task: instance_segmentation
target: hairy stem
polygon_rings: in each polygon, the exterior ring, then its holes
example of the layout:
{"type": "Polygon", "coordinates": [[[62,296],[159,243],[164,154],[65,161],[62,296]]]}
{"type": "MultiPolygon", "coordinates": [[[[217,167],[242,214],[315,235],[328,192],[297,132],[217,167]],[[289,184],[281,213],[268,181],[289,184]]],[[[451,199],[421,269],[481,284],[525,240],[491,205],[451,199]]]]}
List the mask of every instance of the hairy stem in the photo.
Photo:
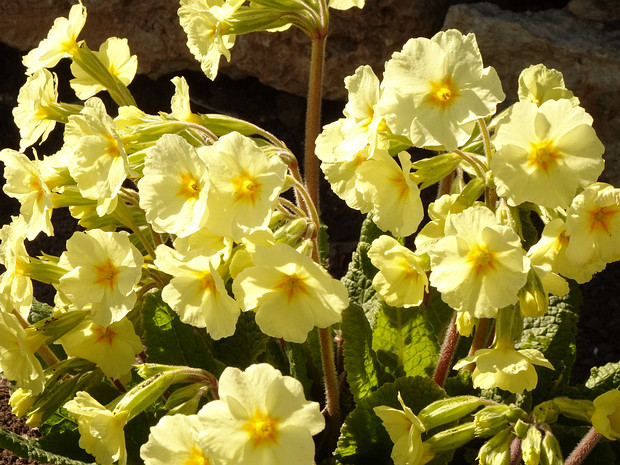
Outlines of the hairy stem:
{"type": "Polygon", "coordinates": [[[564,465],[577,465],[581,464],[594,448],[602,436],[592,427],[588,433],[584,436],[574,449],[566,460],[564,465]]]}
{"type": "Polygon", "coordinates": [[[436,367],[434,375],[434,380],[439,386],[443,386],[447,377],[459,338],[459,334],[456,325],[456,312],[447,329],[441,349],[440,355],[436,367]]]}

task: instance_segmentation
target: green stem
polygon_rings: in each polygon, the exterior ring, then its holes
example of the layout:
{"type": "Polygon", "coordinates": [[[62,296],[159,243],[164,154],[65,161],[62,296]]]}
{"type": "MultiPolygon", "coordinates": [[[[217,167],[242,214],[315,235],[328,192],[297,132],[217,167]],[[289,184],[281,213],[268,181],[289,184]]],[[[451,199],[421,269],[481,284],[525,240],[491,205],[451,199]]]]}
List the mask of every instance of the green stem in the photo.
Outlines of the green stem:
{"type": "Polygon", "coordinates": [[[564,465],[580,465],[590,453],[594,448],[602,436],[592,427],[588,433],[584,436],[566,460],[564,465]]]}

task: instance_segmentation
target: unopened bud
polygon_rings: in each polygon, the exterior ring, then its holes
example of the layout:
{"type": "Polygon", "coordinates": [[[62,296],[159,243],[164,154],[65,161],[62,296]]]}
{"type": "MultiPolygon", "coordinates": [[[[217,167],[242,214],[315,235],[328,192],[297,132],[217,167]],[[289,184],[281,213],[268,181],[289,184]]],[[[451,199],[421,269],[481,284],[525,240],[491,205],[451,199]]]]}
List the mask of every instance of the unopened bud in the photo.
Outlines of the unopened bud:
{"type": "Polygon", "coordinates": [[[428,430],[433,428],[459,419],[471,413],[486,401],[474,396],[460,396],[451,398],[443,399],[433,402],[419,412],[418,416],[428,430]]]}
{"type": "Polygon", "coordinates": [[[474,416],[474,423],[476,428],[475,432],[476,436],[491,436],[498,433],[507,425],[509,421],[514,421],[526,415],[524,411],[513,405],[497,405],[487,407],[478,412],[474,416]]]}
{"type": "Polygon", "coordinates": [[[522,457],[525,465],[538,465],[540,461],[542,441],[542,434],[536,426],[532,425],[528,430],[526,436],[521,443],[522,457]]]}
{"type": "Polygon", "coordinates": [[[521,313],[524,317],[538,317],[544,315],[548,309],[548,298],[538,274],[532,269],[530,269],[525,286],[520,290],[518,295],[519,299],[519,306],[521,313]]]}
{"type": "Polygon", "coordinates": [[[472,333],[474,328],[478,321],[479,320],[470,313],[471,312],[464,311],[457,312],[456,323],[457,330],[459,334],[464,337],[469,337],[472,333]]]}
{"type": "Polygon", "coordinates": [[[559,412],[563,415],[567,417],[579,420],[583,420],[589,423],[591,414],[594,408],[594,405],[592,401],[583,399],[578,400],[576,399],[571,399],[567,397],[560,397],[552,399],[559,412]]]}
{"type": "Polygon", "coordinates": [[[554,435],[550,432],[546,432],[546,433],[542,441],[540,460],[540,465],[563,465],[564,463],[563,457],[560,446],[557,440],[554,435]]]}
{"type": "Polygon", "coordinates": [[[11,394],[8,402],[12,409],[13,414],[18,417],[23,417],[28,411],[36,401],[37,397],[33,395],[31,391],[19,388],[11,394]]]}
{"type": "Polygon", "coordinates": [[[478,454],[479,465],[510,465],[510,445],[514,437],[511,428],[505,428],[494,436],[481,447],[478,454]]]}
{"type": "Polygon", "coordinates": [[[531,425],[519,419],[515,424],[513,428],[515,434],[518,438],[523,439],[525,438],[529,429],[531,425]]]}
{"type": "Polygon", "coordinates": [[[434,454],[438,454],[444,452],[451,451],[461,447],[469,442],[475,437],[474,433],[475,427],[474,423],[470,422],[462,425],[439,432],[428,439],[424,443],[429,445],[434,454]]]}

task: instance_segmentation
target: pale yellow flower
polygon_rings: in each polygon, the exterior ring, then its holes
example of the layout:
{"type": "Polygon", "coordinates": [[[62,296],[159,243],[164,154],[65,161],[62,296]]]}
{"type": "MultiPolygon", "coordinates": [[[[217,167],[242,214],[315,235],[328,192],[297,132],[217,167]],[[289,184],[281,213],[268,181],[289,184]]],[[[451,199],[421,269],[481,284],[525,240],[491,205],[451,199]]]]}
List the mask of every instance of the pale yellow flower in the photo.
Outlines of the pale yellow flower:
{"type": "Polygon", "coordinates": [[[471,363],[475,363],[476,367],[472,374],[472,380],[475,388],[489,389],[498,388],[519,394],[525,390],[530,391],[537,386],[538,376],[534,364],[551,369],[554,368],[539,350],[531,349],[516,350],[512,344],[498,344],[495,348],[478,350],[472,355],[461,360],[454,365],[454,369],[459,369],[471,363]]]}
{"type": "Polygon", "coordinates": [[[441,292],[442,300],[458,311],[467,311],[476,317],[495,317],[498,309],[516,303],[518,299],[518,292],[526,282],[530,264],[523,251],[519,237],[511,228],[498,224],[494,214],[487,207],[478,206],[468,208],[461,213],[450,215],[445,226],[445,236],[435,243],[428,253],[431,259],[430,283],[441,292]]]}
{"type": "Polygon", "coordinates": [[[391,455],[395,465],[422,465],[431,460],[434,456],[429,447],[422,443],[421,434],[427,430],[422,422],[404,402],[399,391],[398,398],[403,410],[396,409],[386,406],[378,406],[373,409],[375,413],[381,420],[391,439],[394,444],[391,455]]]}
{"type": "Polygon", "coordinates": [[[202,70],[209,79],[214,80],[217,74],[220,58],[223,54],[229,62],[231,56],[229,50],[233,47],[236,36],[228,33],[230,26],[229,21],[245,0],[181,0],[178,14],[181,25],[188,37],[187,44],[190,51],[200,63],[202,70]]]}
{"type": "Polygon", "coordinates": [[[329,7],[339,10],[346,10],[352,8],[352,7],[363,8],[366,0],[329,0],[329,7]]]}
{"type": "Polygon", "coordinates": [[[201,121],[200,116],[191,112],[190,104],[189,87],[186,80],[183,76],[174,76],[171,80],[175,87],[175,92],[171,100],[171,115],[179,120],[194,123],[200,123],[201,121]]]}
{"type": "Polygon", "coordinates": [[[198,440],[203,423],[197,415],[178,415],[163,416],[155,426],[151,427],[148,440],[140,449],[140,455],[146,465],[217,465],[215,459],[206,455],[202,449],[198,440]]]}
{"type": "Polygon", "coordinates": [[[602,271],[606,267],[606,262],[596,261],[586,265],[580,264],[570,259],[566,253],[567,248],[573,239],[567,234],[565,222],[561,219],[557,218],[546,224],[543,230],[539,241],[530,248],[527,255],[536,271],[543,269],[549,273],[539,275],[546,290],[557,295],[563,295],[562,289],[566,289],[553,275],[558,274],[574,280],[581,284],[589,281],[595,273],[602,271]]]}
{"type": "Polygon", "coordinates": [[[615,440],[620,439],[620,391],[617,389],[612,389],[599,396],[593,401],[594,409],[591,415],[591,420],[594,427],[597,432],[610,440],[615,440]]]}
{"type": "Polygon", "coordinates": [[[202,228],[197,231],[185,237],[178,237],[173,241],[174,249],[180,252],[185,253],[192,251],[200,251],[204,255],[211,255],[216,253],[220,255],[222,261],[226,261],[231,257],[234,243],[232,239],[215,234],[206,228],[202,228]]]}
{"type": "Polygon", "coordinates": [[[147,150],[142,178],[138,182],[140,196],[139,205],[146,213],[146,218],[156,231],[174,234],[183,237],[195,232],[204,226],[208,212],[207,206],[208,174],[205,162],[191,145],[180,136],[171,134],[164,134],[157,142],[155,146],[147,150]]]}
{"type": "Polygon", "coordinates": [[[23,217],[12,217],[12,222],[0,228],[0,262],[6,269],[0,276],[0,312],[9,312],[16,311],[25,319],[27,318],[32,304],[33,296],[33,290],[32,281],[28,273],[30,258],[24,244],[27,234],[27,224],[23,217]]]}
{"type": "Polygon", "coordinates": [[[115,461],[120,465],[127,465],[127,455],[125,444],[124,428],[128,420],[128,413],[124,411],[112,412],[102,405],[85,391],[78,391],[73,400],[67,402],[64,406],[78,422],[78,428],[80,435],[79,446],[87,452],[94,456],[100,465],[112,465],[115,461]]]}
{"type": "Polygon", "coordinates": [[[57,286],[58,291],[63,293],[73,305],[80,309],[90,306],[92,321],[105,326],[122,319],[134,305],[136,298],[134,287],[140,279],[143,259],[138,249],[132,245],[127,234],[118,232],[106,232],[96,229],[83,232],[75,232],[66,244],[67,250],[60,255],[59,266],[69,270],[60,280],[57,286]]]}
{"type": "Polygon", "coordinates": [[[383,82],[383,91],[377,110],[384,118],[391,131],[407,137],[415,146],[444,147],[451,151],[464,144],[470,137],[477,118],[483,118],[494,113],[497,105],[505,96],[501,88],[501,83],[494,69],[490,67],[484,68],[474,34],[463,35],[459,30],[439,31],[432,39],[424,38],[410,39],[404,46],[401,52],[396,52],[386,64],[383,82]]]}
{"type": "Polygon", "coordinates": [[[602,156],[604,148],[591,125],[592,119],[583,108],[573,105],[566,99],[546,101],[539,106],[530,102],[518,102],[508,111],[507,115],[502,121],[493,139],[493,144],[497,150],[491,161],[491,165],[498,194],[508,200],[509,204],[516,205],[528,201],[551,208],[558,207],[567,208],[579,188],[583,188],[596,181],[603,169],[604,163],[602,156]]]}
{"type": "Polygon", "coordinates": [[[208,167],[210,184],[207,199],[209,215],[205,226],[215,234],[239,240],[252,229],[266,226],[270,217],[271,211],[276,205],[285,182],[286,165],[279,157],[266,155],[251,139],[236,132],[222,136],[214,145],[201,147],[199,151],[208,167]]]}
{"type": "Polygon", "coordinates": [[[117,196],[130,170],[126,152],[113,120],[107,113],[103,103],[98,97],[93,97],[86,102],[84,107],[80,114],[71,116],[65,130],[65,143],[73,149],[73,155],[68,164],[69,171],[72,177],[76,182],[82,196],[97,201],[97,213],[101,216],[112,213],[117,204],[117,196]]]}
{"type": "Polygon", "coordinates": [[[403,237],[413,234],[417,229],[423,217],[424,212],[419,189],[413,178],[411,171],[411,162],[409,153],[403,152],[398,154],[399,163],[384,150],[377,150],[374,155],[360,166],[357,171],[358,179],[357,185],[365,201],[371,203],[374,211],[373,220],[380,229],[391,232],[395,235],[403,237]]]}
{"type": "Polygon", "coordinates": [[[77,51],[78,46],[77,39],[86,21],[86,10],[81,1],[71,7],[68,18],[62,17],[56,18],[46,38],[41,41],[37,47],[29,52],[23,59],[23,63],[27,69],[26,73],[29,75],[42,68],[53,68],[63,58],[73,56],[77,51]]]}
{"type": "Polygon", "coordinates": [[[547,68],[544,64],[536,64],[524,69],[521,73],[518,80],[519,85],[518,92],[519,101],[529,101],[534,103],[539,106],[547,100],[552,100],[567,99],[574,105],[579,105],[579,100],[570,90],[566,89],[563,76],[561,72],[554,69],[547,68]]]}
{"type": "Polygon", "coordinates": [[[44,387],[44,376],[43,369],[35,354],[39,349],[42,342],[33,329],[25,330],[14,315],[0,310],[0,370],[5,378],[16,382],[19,387],[30,391],[35,395],[41,394],[44,387]]]}
{"type": "Polygon", "coordinates": [[[243,372],[237,368],[227,367],[223,372],[219,380],[218,391],[220,399],[207,403],[197,414],[202,422],[199,438],[199,442],[206,454],[236,465],[313,465],[315,448],[312,436],[324,430],[325,422],[317,403],[305,400],[302,384],[298,380],[282,374],[270,365],[264,363],[250,366],[243,372]]]}
{"type": "Polygon", "coordinates": [[[232,288],[235,296],[244,311],[256,310],[256,322],[265,334],[275,337],[280,337],[288,341],[301,343],[306,340],[308,332],[314,327],[324,328],[340,321],[341,313],[348,305],[348,292],[340,281],[333,278],[318,264],[309,257],[302,255],[289,245],[283,243],[279,243],[271,247],[258,247],[252,257],[253,265],[240,272],[235,278],[232,288]]]}
{"type": "Polygon", "coordinates": [[[430,203],[428,210],[430,221],[424,225],[422,229],[416,234],[414,242],[418,252],[423,252],[430,248],[438,240],[444,236],[445,224],[447,219],[451,214],[460,213],[469,206],[459,200],[459,194],[445,194],[435,201],[430,203]]]}
{"type": "Polygon", "coordinates": [[[15,123],[20,132],[20,151],[24,150],[38,141],[44,142],[56,125],[57,113],[55,106],[58,100],[57,81],[56,73],[51,73],[46,68],[35,72],[27,78],[26,83],[20,88],[17,99],[17,105],[12,112],[15,123]]]}
{"type": "Polygon", "coordinates": [[[570,241],[566,249],[567,258],[579,265],[589,265],[595,263],[610,263],[620,259],[620,189],[605,183],[595,183],[576,196],[567,211],[566,234],[570,236],[570,241]]]}
{"type": "Polygon", "coordinates": [[[96,363],[107,377],[118,379],[129,373],[135,361],[135,356],[144,350],[140,338],[136,334],[132,323],[126,317],[107,326],[100,325],[90,320],[85,320],[59,340],[68,356],[82,358],[96,363]]]}
{"type": "Polygon", "coordinates": [[[420,305],[428,288],[428,279],[425,272],[425,263],[429,260],[415,254],[409,249],[403,246],[393,238],[387,235],[383,235],[373,241],[371,247],[368,252],[368,256],[371,260],[372,264],[379,269],[372,282],[372,286],[387,304],[394,307],[410,307],[420,305]]]}
{"type": "Polygon", "coordinates": [[[213,339],[231,336],[235,332],[236,323],[240,313],[240,307],[233,298],[229,296],[223,280],[217,271],[220,261],[220,257],[217,253],[208,256],[202,255],[200,251],[182,254],[164,245],[157,246],[155,264],[160,270],[173,276],[170,282],[164,288],[162,292],[162,298],[179,316],[181,321],[196,327],[205,328],[213,339]]]}
{"type": "MultiPolygon", "coordinates": [[[[127,39],[115,37],[110,37],[103,43],[98,51],[94,51],[93,53],[109,71],[111,75],[116,77],[122,83],[126,86],[130,84],[135,76],[138,64],[136,55],[131,55],[130,52],[127,39]]],[[[71,67],[71,71],[75,77],[69,81],[78,98],[85,100],[99,92],[107,88],[79,66],[76,62],[72,62],[71,67]]]]}
{"type": "Polygon", "coordinates": [[[51,221],[51,217],[53,209],[52,194],[45,181],[41,169],[41,164],[38,159],[32,161],[22,153],[9,149],[5,149],[0,152],[0,160],[5,164],[4,175],[6,182],[2,189],[8,196],[18,199],[21,205],[20,214],[25,220],[27,225],[26,238],[31,241],[42,231],[49,236],[53,235],[53,227],[51,221]]]}

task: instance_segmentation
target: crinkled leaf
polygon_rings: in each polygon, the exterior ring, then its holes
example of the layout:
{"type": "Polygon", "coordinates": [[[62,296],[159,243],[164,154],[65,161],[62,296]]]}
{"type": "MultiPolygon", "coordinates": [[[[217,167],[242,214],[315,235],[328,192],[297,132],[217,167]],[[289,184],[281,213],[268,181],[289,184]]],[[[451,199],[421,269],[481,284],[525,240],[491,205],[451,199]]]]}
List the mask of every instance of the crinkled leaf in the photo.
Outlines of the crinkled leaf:
{"type": "Polygon", "coordinates": [[[339,463],[344,464],[367,465],[388,464],[392,463],[390,456],[393,444],[379,417],[375,414],[373,407],[384,405],[403,410],[397,398],[397,393],[400,392],[405,403],[416,413],[435,400],[445,397],[445,391],[436,385],[431,379],[419,376],[396,379],[394,383],[387,383],[365,398],[361,399],[354,410],[347,417],[342,427],[337,449],[334,454],[339,463]]]}
{"type": "Polygon", "coordinates": [[[424,306],[398,309],[383,304],[378,312],[374,329],[372,347],[376,352],[380,362],[386,367],[387,372],[395,377],[423,375],[432,376],[439,355],[440,347],[435,334],[435,330],[428,320],[428,309],[424,306]]]}
{"type": "Polygon", "coordinates": [[[233,366],[244,369],[250,365],[257,362],[266,351],[269,338],[270,337],[261,332],[254,319],[254,312],[243,312],[240,316],[238,320],[235,332],[232,336],[218,340],[213,342],[213,348],[215,357],[228,366],[233,366]]]}
{"type": "Polygon", "coordinates": [[[590,376],[586,383],[586,387],[592,390],[593,397],[595,397],[611,389],[620,389],[620,362],[613,362],[599,367],[593,367],[591,370],[590,376]]]}
{"type": "Polygon", "coordinates": [[[350,390],[356,402],[366,397],[380,386],[386,375],[372,347],[372,331],[369,323],[360,306],[353,303],[343,312],[341,326],[343,342],[344,365],[350,390]]]}
{"type": "Polygon", "coordinates": [[[66,410],[61,408],[41,425],[40,430],[43,436],[38,442],[42,449],[77,460],[81,460],[91,462],[94,458],[81,449],[78,444],[80,436],[78,431],[77,422],[70,416],[66,410]]]}
{"type": "Polygon", "coordinates": [[[576,282],[570,282],[570,290],[568,294],[562,297],[550,296],[548,313],[543,316],[536,318],[525,318],[523,333],[520,341],[517,345],[517,349],[536,349],[542,352],[555,368],[555,370],[537,367],[539,378],[537,387],[533,394],[533,403],[537,404],[557,396],[565,395],[576,354],[576,346],[575,341],[579,316],[579,311],[582,301],[581,291],[576,282]]]}
{"type": "Polygon", "coordinates": [[[285,345],[285,352],[288,359],[290,370],[290,375],[301,382],[307,398],[311,398],[311,392],[313,383],[312,377],[318,376],[318,373],[312,362],[312,357],[307,347],[302,344],[287,342],[285,345]],[[312,372],[313,376],[311,376],[308,371],[312,372]]]}
{"type": "Polygon", "coordinates": [[[33,439],[27,439],[0,426],[0,448],[5,449],[11,452],[15,455],[22,458],[29,458],[38,462],[47,464],[66,465],[95,465],[94,462],[84,462],[79,460],[75,460],[67,457],[50,452],[42,448],[39,440],[33,439]]]}
{"type": "Polygon", "coordinates": [[[189,366],[204,369],[218,377],[225,367],[222,363],[214,358],[208,343],[209,339],[204,329],[196,328],[181,322],[178,316],[161,298],[161,291],[147,294],[144,302],[142,312],[143,318],[144,340],[148,362],[172,365],[189,366]]]}
{"type": "Polygon", "coordinates": [[[39,301],[34,297],[33,300],[29,315],[28,316],[28,323],[33,324],[48,317],[52,316],[53,308],[47,304],[39,301]]]}

